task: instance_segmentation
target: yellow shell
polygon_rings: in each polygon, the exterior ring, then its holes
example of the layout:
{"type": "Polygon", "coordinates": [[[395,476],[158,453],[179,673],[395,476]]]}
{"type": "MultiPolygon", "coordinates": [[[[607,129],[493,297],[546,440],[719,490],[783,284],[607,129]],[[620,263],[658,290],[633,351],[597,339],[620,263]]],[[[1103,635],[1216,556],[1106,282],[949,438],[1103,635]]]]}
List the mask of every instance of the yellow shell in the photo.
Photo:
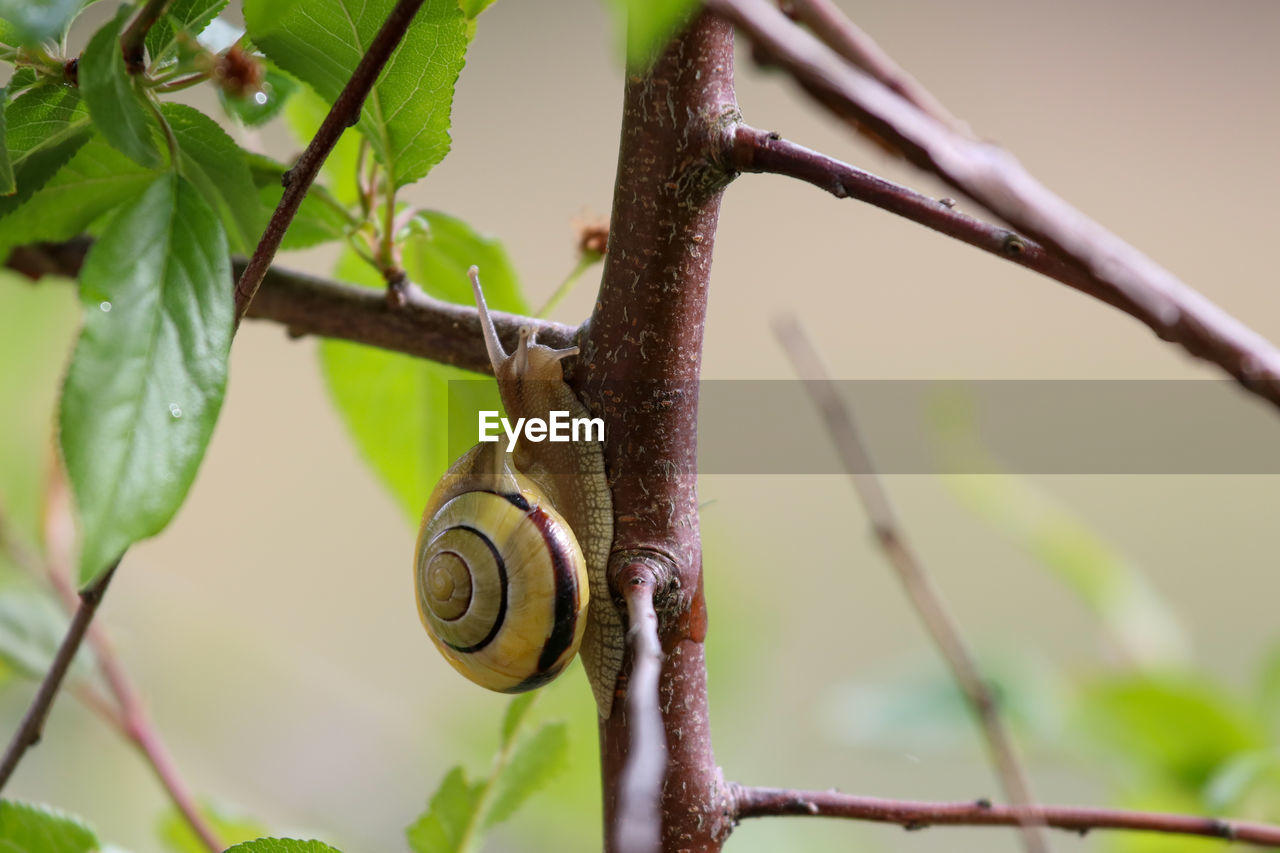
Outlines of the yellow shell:
{"type": "Polygon", "coordinates": [[[474,682],[493,690],[511,693],[534,689],[557,676],[578,651],[586,624],[585,613],[589,596],[585,562],[568,523],[547,503],[528,490],[501,492],[482,489],[462,492],[445,502],[424,524],[418,542],[415,575],[419,613],[435,645],[454,668],[474,682]]]}

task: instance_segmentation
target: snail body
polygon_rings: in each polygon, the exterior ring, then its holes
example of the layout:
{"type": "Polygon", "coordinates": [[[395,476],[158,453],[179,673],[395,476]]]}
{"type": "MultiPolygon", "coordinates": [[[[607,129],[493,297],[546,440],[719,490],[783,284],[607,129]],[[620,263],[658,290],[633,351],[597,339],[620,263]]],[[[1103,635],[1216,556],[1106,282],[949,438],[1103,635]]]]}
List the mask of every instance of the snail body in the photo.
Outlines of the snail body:
{"type": "MultiPolygon", "coordinates": [[[[449,468],[427,501],[416,548],[415,583],[420,616],[435,645],[454,668],[479,685],[502,692],[520,692],[541,686],[559,674],[579,650],[601,715],[608,718],[623,654],[623,626],[608,589],[606,570],[613,535],[611,498],[600,443],[592,441],[530,443],[522,437],[509,451],[503,443],[478,443],[449,468]]],[[[535,343],[532,329],[522,327],[517,348],[509,355],[502,350],[473,267],[471,276],[486,346],[508,417],[548,419],[553,411],[568,411],[571,417],[586,417],[586,410],[564,381],[560,361],[577,353],[576,348],[558,350],[535,343]]]]}

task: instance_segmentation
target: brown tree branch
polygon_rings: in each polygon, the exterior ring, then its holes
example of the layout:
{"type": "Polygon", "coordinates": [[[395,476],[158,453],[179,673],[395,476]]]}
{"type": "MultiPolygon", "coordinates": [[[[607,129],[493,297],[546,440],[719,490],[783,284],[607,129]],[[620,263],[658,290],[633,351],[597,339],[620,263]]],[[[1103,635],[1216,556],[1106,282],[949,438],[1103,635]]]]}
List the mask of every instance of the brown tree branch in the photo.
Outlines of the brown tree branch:
{"type": "Polygon", "coordinates": [[[410,23],[424,0],[399,0],[388,16],[307,147],[294,165],[285,175],[284,191],[263,235],[236,285],[235,296],[237,326],[246,313],[270,267],[272,261],[297,210],[325,160],[346,128],[357,123],[365,100],[384,66],[407,32],[410,23]]]}
{"type": "MultiPolygon", "coordinates": [[[[989,685],[982,675],[956,620],[945,606],[940,592],[909,543],[905,531],[873,466],[851,410],[841,401],[815,349],[794,318],[782,318],[775,324],[775,332],[818,411],[865,510],[879,546],[897,574],[912,605],[947,664],[974,715],[1005,794],[1021,814],[1034,802],[1028,780],[989,685]]],[[[1026,849],[1034,853],[1048,850],[1045,837],[1024,819],[1022,827],[1026,849]]]]}
{"type": "Polygon", "coordinates": [[[632,664],[627,689],[626,712],[631,735],[626,763],[619,781],[615,850],[621,853],[656,853],[661,850],[661,802],[667,755],[658,690],[663,655],[659,635],[659,624],[654,604],[655,578],[642,560],[623,572],[621,580],[627,610],[632,664]]]}
{"type": "MultiPolygon", "coordinates": [[[[486,373],[491,372],[480,334],[479,316],[475,307],[458,305],[429,297],[416,286],[407,286],[403,292],[405,299],[401,307],[390,306],[382,291],[349,285],[304,273],[271,267],[250,307],[247,317],[281,323],[293,336],[316,335],[347,340],[486,373]]],[[[92,240],[78,237],[68,242],[32,244],[14,249],[6,266],[34,280],[48,274],[76,278],[92,240]]],[[[534,326],[539,341],[557,348],[572,347],[580,331],[577,327],[495,311],[491,312],[500,337],[509,349],[514,349],[521,326],[534,326]]],[[[235,271],[243,270],[247,261],[240,258],[232,259],[235,271]]]]}
{"type": "Polygon", "coordinates": [[[42,736],[44,724],[72,661],[77,653],[95,613],[119,564],[118,559],[97,579],[79,592],[79,604],[51,665],[0,762],[0,792],[4,788],[26,751],[37,744],[42,736]]]}
{"type": "Polygon", "coordinates": [[[751,38],[758,56],[787,70],[808,94],[837,116],[859,122],[902,151],[909,160],[972,198],[1021,231],[1121,295],[1162,339],[1177,343],[1193,355],[1219,365],[1249,390],[1280,407],[1280,350],[1177,279],[1173,275],[1043,187],[1009,153],[993,144],[975,141],[944,126],[827,47],[763,0],[707,0],[707,7],[726,17],[751,38]]]}
{"type": "MultiPolygon", "coordinates": [[[[621,573],[642,561],[653,574],[664,660],[658,688],[668,751],[662,830],[663,850],[718,851],[731,830],[725,789],[711,749],[703,639],[706,631],[696,484],[697,392],[710,266],[722,190],[730,179],[731,124],[739,117],[733,92],[733,30],[721,19],[700,13],[644,75],[629,76],[625,83],[618,166],[602,284],[569,381],[589,408],[605,420],[605,460],[612,487],[615,518],[611,586],[621,597],[621,573]]],[[[617,796],[631,741],[629,714],[615,713],[601,723],[602,769],[607,850],[613,850],[620,805],[617,796]]]]}
{"type": "Polygon", "coordinates": [[[955,117],[934,96],[903,69],[863,31],[854,25],[831,0],[789,0],[790,13],[799,21],[804,24],[824,43],[854,65],[864,71],[922,111],[959,134],[972,137],[972,132],[968,125],[955,117]]]}
{"type": "Polygon", "coordinates": [[[734,163],[739,172],[781,174],[804,181],[840,198],[850,198],[867,203],[1058,281],[1128,313],[1145,322],[1149,319],[1115,288],[1094,278],[1083,268],[1069,263],[1028,238],[1006,228],[988,223],[956,210],[951,204],[927,196],[785,139],[777,134],[740,124],[735,131],[734,163]]]}
{"type": "Polygon", "coordinates": [[[120,40],[126,66],[132,74],[140,72],[145,67],[145,37],[151,28],[165,11],[171,0],[148,0],[133,19],[122,34],[120,40]]]}
{"type": "Polygon", "coordinates": [[[918,830],[933,826],[1017,826],[1022,821],[1083,834],[1096,829],[1133,830],[1208,837],[1280,848],[1280,827],[1257,823],[1186,815],[1081,807],[1040,805],[1022,809],[981,800],[970,802],[919,802],[856,796],[832,791],[810,791],[732,786],[738,819],[771,816],[823,816],[896,824],[908,830],[918,830]]]}

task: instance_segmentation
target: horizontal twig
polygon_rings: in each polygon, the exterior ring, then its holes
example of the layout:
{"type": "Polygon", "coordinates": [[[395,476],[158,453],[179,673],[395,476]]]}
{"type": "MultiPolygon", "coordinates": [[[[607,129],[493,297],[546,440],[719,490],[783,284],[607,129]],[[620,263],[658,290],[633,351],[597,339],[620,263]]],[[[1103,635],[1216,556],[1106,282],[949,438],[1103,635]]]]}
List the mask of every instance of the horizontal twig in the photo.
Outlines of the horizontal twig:
{"type": "Polygon", "coordinates": [[[751,39],[757,58],[785,69],[808,94],[838,117],[859,123],[903,153],[916,166],[933,173],[1069,263],[1080,267],[1102,286],[1119,294],[1136,315],[1163,339],[1180,344],[1188,353],[1218,365],[1251,391],[1280,407],[1280,350],[1128,244],[1038,183],[1012,155],[994,144],[973,140],[943,125],[794,24],[766,0],[707,0],[707,7],[731,21],[751,39]]]}
{"type": "Polygon", "coordinates": [[[740,124],[735,131],[734,165],[741,172],[777,174],[805,181],[841,199],[851,198],[877,207],[1058,281],[1137,317],[1145,319],[1119,291],[1093,278],[1081,267],[1068,263],[1035,242],[1005,227],[983,221],[956,210],[952,199],[938,200],[788,140],[775,133],[740,124]]]}
{"type": "Polygon", "coordinates": [[[809,791],[729,785],[737,819],[772,816],[824,816],[896,824],[908,830],[917,830],[935,826],[1017,826],[1028,823],[1085,834],[1093,830],[1132,830],[1208,837],[1280,848],[1280,826],[1199,816],[1083,807],[1039,805],[1023,808],[994,804],[986,800],[966,802],[920,802],[857,796],[831,791],[809,791]]]}
{"type": "MultiPolygon", "coordinates": [[[[414,286],[406,287],[404,305],[391,306],[381,290],[353,286],[312,275],[272,266],[250,306],[248,318],[279,322],[294,336],[314,335],[342,339],[453,365],[479,372],[491,372],[481,333],[477,308],[433,299],[414,286]]],[[[8,259],[7,266],[34,280],[50,274],[76,278],[91,242],[87,237],[60,243],[33,244],[15,249],[8,259]]],[[[508,349],[514,349],[521,326],[534,328],[539,342],[558,348],[572,347],[579,332],[578,327],[501,312],[492,312],[498,332],[508,349]]],[[[235,258],[233,266],[237,274],[244,268],[245,260],[235,258]]]]}

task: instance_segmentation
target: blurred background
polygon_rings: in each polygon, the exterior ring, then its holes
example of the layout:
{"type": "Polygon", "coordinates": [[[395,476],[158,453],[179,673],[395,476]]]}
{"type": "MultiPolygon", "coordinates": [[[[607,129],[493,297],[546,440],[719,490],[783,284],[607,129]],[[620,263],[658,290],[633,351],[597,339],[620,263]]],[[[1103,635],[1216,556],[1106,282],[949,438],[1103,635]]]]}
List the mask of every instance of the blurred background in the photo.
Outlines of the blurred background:
{"type": "MultiPolygon", "coordinates": [[[[416,528],[360,460],[326,394],[312,340],[289,340],[278,325],[248,322],[234,344],[229,395],[209,453],[184,509],[164,534],[131,550],[100,615],[191,785],[210,801],[251,814],[279,834],[308,833],[351,851],[405,850],[403,833],[450,765],[487,770],[506,700],[458,679],[426,640],[413,607],[410,562],[416,528]]],[[[1224,810],[1280,818],[1273,745],[1277,678],[1266,669],[1277,640],[1280,479],[1274,476],[1043,476],[950,478],[890,475],[886,483],[917,549],[1009,702],[1037,796],[1044,801],[1224,810]]],[[[1280,342],[1280,291],[1271,254],[1280,226],[1280,5],[1267,1],[1036,4],[991,0],[880,4],[843,1],[852,17],[955,113],[1014,152],[1041,180],[1271,340],[1280,342]]],[[[702,480],[711,711],[717,758],[730,780],[921,799],[1001,798],[977,737],[841,476],[705,476],[702,480]]],[[[1062,286],[871,208],[775,176],[745,175],[726,191],[717,243],[704,364],[708,379],[786,379],[792,374],[768,327],[778,312],[795,312],[838,377],[854,379],[1160,379],[1217,377],[1127,317],[1062,286]]],[[[408,195],[413,203],[449,212],[504,241],[533,304],[541,303],[576,262],[572,221],[609,213],[623,82],[617,38],[603,3],[501,0],[482,15],[453,106],[453,153],[408,195]]],[[[0,499],[24,532],[34,525],[58,383],[78,325],[73,289],[50,282],[34,287],[4,275],[0,289],[0,499]]],[[[151,853],[166,801],[144,764],[85,708],[64,696],[8,793],[82,814],[122,849],[151,853]]],[[[594,708],[577,667],[547,689],[534,714],[571,721],[571,769],[490,840],[486,850],[597,850],[600,831],[594,708]]],[[[742,824],[729,850],[995,851],[1020,849],[1011,830],[937,829],[921,832],[839,822],[768,820],[742,824]]],[[[758,71],[740,49],[738,95],[746,120],[936,196],[954,194],[843,132],[777,74],[758,71]]],[[[1214,849],[1216,842],[1122,841],[1055,834],[1053,850],[1214,849]]],[[[287,157],[300,147],[280,121],[259,131],[231,130],[241,144],[287,157]]],[[[35,689],[23,680],[0,692],[0,724],[12,731],[35,689]]],[[[590,311],[597,267],[556,310],[555,319],[576,323],[590,311]]],[[[280,257],[281,264],[328,275],[336,254],[321,250],[280,257]]]]}

